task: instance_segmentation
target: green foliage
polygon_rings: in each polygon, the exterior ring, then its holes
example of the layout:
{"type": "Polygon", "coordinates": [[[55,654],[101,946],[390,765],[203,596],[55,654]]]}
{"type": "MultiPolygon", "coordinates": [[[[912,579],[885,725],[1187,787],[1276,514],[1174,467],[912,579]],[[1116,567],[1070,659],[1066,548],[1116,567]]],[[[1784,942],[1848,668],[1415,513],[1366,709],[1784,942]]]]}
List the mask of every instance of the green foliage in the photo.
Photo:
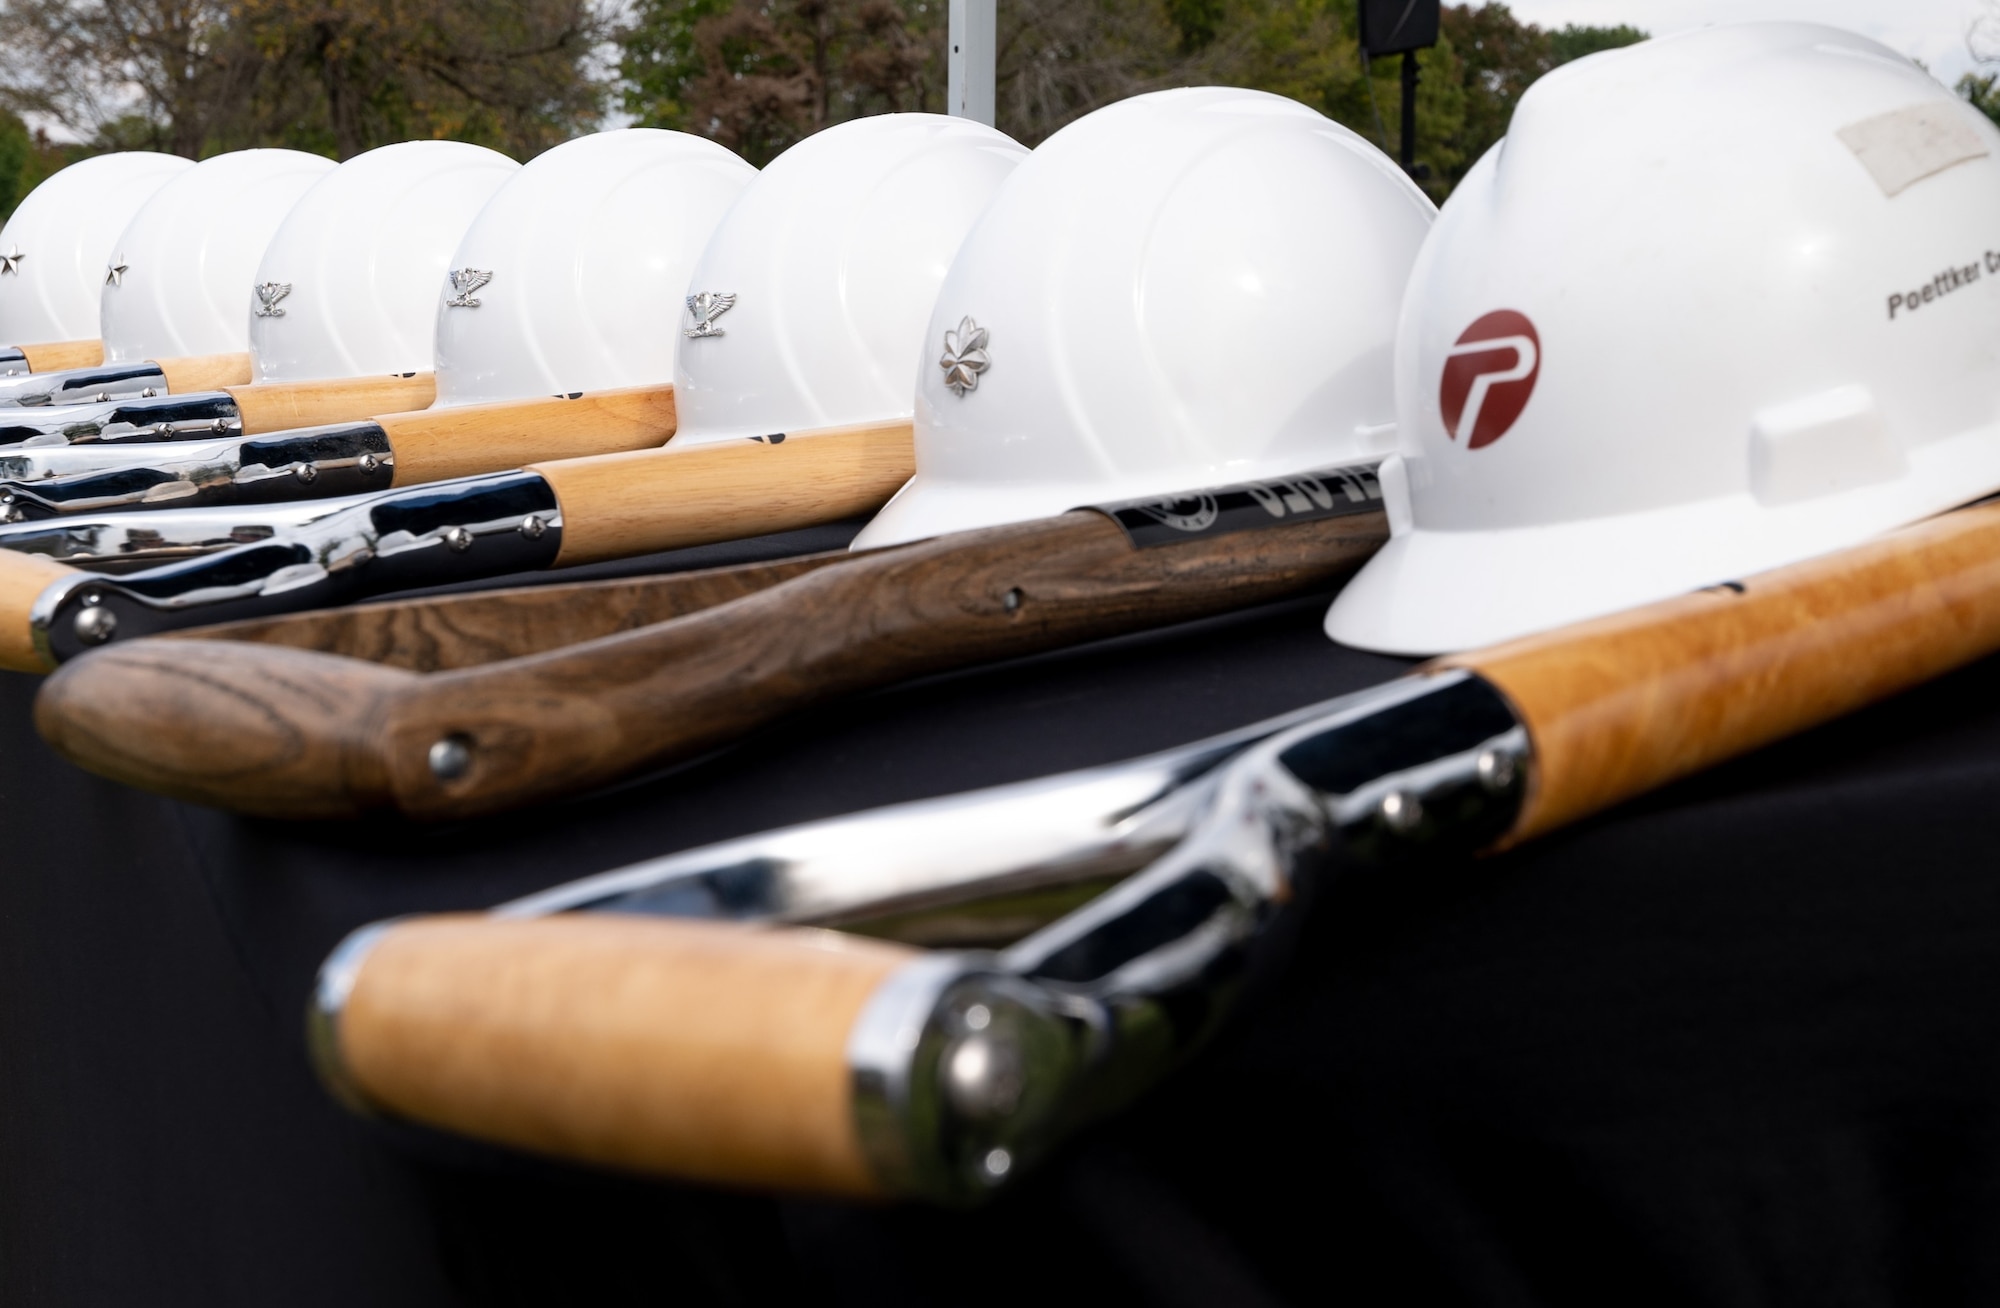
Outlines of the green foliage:
{"type": "Polygon", "coordinates": [[[1183,53],[1192,53],[1208,46],[1214,41],[1221,30],[1226,18],[1225,0],[1166,0],[1168,14],[1180,34],[1180,48],[1183,53]]]}
{"type": "Polygon", "coordinates": [[[1549,34],[1549,44],[1557,64],[1566,63],[1590,54],[1635,44],[1649,38],[1647,33],[1628,24],[1608,27],[1582,26],[1572,24],[1549,34]]]}
{"type": "Polygon", "coordinates": [[[1967,73],[1960,77],[1955,87],[1957,94],[2000,126],[2000,73],[1973,74],[1967,73]]]}
{"type": "Polygon", "coordinates": [[[733,0],[654,0],[636,7],[636,20],[621,38],[620,73],[624,83],[622,104],[639,125],[682,130],[699,130],[691,121],[690,105],[693,89],[705,70],[696,46],[696,28],[703,20],[730,10],[733,0]]]}

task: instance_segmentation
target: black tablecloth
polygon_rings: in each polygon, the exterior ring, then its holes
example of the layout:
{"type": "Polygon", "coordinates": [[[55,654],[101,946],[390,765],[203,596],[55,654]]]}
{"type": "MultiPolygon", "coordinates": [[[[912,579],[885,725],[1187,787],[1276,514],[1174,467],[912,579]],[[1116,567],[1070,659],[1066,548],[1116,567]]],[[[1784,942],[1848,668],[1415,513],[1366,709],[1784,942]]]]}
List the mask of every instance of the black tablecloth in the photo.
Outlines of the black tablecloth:
{"type": "MultiPolygon", "coordinates": [[[[391,913],[483,906],[577,876],[773,825],[1118,759],[1198,737],[1387,678],[1402,664],[1331,647],[1318,632],[1324,597],[905,686],[815,711],[710,758],[585,799],[476,824],[302,826],[246,821],[124,789],[74,770],[44,749],[29,725],[35,679],[0,677],[0,1305],[700,1304],[817,1301],[855,1304],[1457,1302],[1489,1304],[1974,1302],[2000,1298],[2000,989],[2000,664],[1987,664],[1513,854],[1463,865],[1353,878],[1324,890],[1285,974],[1185,1072],[989,1207],[971,1213],[773,1201],[592,1173],[347,1116],[320,1092],[305,1063],[301,1016],[315,966],[345,931],[391,913]]],[[[676,567],[826,545],[837,530],[677,556],[676,567]]]]}

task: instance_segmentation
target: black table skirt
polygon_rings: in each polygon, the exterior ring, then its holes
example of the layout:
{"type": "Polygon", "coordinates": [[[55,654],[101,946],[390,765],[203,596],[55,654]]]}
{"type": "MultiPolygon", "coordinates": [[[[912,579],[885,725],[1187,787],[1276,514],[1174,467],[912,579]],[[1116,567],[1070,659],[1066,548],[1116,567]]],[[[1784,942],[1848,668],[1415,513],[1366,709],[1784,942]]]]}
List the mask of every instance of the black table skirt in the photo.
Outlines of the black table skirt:
{"type": "MultiPolygon", "coordinates": [[[[301,1015],[317,962],[354,925],[400,912],[474,908],[650,856],[799,820],[1121,759],[1384,680],[1404,665],[1327,644],[1318,598],[901,687],[814,711],[704,760],[594,796],[482,823],[297,825],[242,820],[110,785],[56,760],[31,731],[34,678],[0,676],[0,1305],[319,1305],[840,1303],[873,1304],[1467,1302],[1487,1305],[1992,1303],[2000,1293],[2000,664],[1989,663],[1505,857],[1327,886],[1286,971],[1201,1058],[1123,1117],[1092,1131],[1003,1199],[969,1213],[772,1200],[590,1172],[347,1116],[320,1092],[305,1062],[301,1015]]],[[[851,527],[670,556],[642,566],[699,566],[837,543],[851,527]]]]}

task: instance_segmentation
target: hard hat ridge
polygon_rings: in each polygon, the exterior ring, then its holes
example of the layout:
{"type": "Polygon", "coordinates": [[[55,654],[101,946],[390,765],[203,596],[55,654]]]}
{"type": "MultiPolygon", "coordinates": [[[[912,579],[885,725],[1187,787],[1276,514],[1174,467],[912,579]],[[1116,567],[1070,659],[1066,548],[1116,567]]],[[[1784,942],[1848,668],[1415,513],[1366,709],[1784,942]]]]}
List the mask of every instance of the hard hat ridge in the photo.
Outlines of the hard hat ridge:
{"type": "Polygon", "coordinates": [[[243,309],[245,294],[266,246],[298,199],[336,164],[321,156],[287,149],[252,149],[217,155],[170,179],[136,214],[115,243],[116,275],[101,277],[101,320],[106,362],[241,353],[248,349],[248,321],[243,309]]]}
{"type": "Polygon", "coordinates": [[[139,209],[170,179],[196,166],[190,159],[149,152],[121,152],[84,159],[53,174],[23,199],[0,232],[0,341],[10,344],[99,338],[100,290],[116,240],[139,209]]]}
{"type": "Polygon", "coordinates": [[[1343,643],[1409,654],[1468,648],[1734,578],[1830,550],[2000,488],[2000,276],[1984,269],[1991,238],[1979,217],[2000,204],[2000,131],[1904,58],[1854,34],[1812,24],[1748,23],[1700,30],[1577,61],[1529,88],[1504,141],[1477,164],[1447,204],[1412,274],[1397,343],[1398,456],[1383,469],[1396,535],[1332,606],[1327,631],[1343,643]]]}
{"type": "Polygon", "coordinates": [[[1386,451],[1393,428],[1392,344],[1403,283],[1435,211],[1423,194],[1375,147],[1305,106],[1279,96],[1231,88],[1193,88],[1140,95],[1089,114],[1051,136],[1009,180],[959,250],[936,301],[917,379],[917,475],[855,541],[862,548],[1062,512],[1080,505],[1176,493],[1371,460],[1386,451]]]}
{"type": "Polygon", "coordinates": [[[422,140],[389,145],[357,155],[330,172],[301,197],[267,246],[253,279],[242,288],[239,311],[247,316],[255,382],[297,381],[430,371],[438,287],[444,280],[458,243],[487,201],[521,166],[498,152],[458,141],[422,140]]]}
{"type": "Polygon", "coordinates": [[[911,372],[939,282],[963,238],[1002,181],[1029,152],[1000,132],[969,120],[905,112],[850,120],[808,137],[767,165],[717,227],[688,284],[677,344],[675,383],[681,445],[907,418],[911,411],[911,372]]]}
{"type": "Polygon", "coordinates": [[[439,405],[491,402],[671,382],[683,300],[691,270],[715,226],[757,170],[720,144],[686,133],[634,128],[590,134],[538,155],[495,192],[459,242],[436,310],[435,341],[439,405]]]}

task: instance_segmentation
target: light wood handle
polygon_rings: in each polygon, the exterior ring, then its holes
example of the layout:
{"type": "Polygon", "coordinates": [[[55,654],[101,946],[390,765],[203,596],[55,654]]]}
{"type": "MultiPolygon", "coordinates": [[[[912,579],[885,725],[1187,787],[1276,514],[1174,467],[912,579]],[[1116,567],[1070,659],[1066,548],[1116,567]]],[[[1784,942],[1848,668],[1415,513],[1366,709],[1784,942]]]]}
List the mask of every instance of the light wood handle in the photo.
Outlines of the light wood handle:
{"type": "Polygon", "coordinates": [[[898,422],[852,426],[796,435],[777,443],[746,440],[534,464],[531,469],[549,481],[562,505],[564,523],[558,567],[800,528],[854,516],[879,508],[915,472],[911,423],[898,422]]]}
{"type": "Polygon", "coordinates": [[[184,394],[202,391],[210,391],[248,384],[252,376],[251,358],[248,353],[153,360],[166,379],[170,393],[184,394]]]}
{"type": "Polygon", "coordinates": [[[362,420],[377,415],[425,408],[435,399],[435,375],[427,371],[412,374],[296,382],[272,382],[229,388],[247,434],[262,434],[302,427],[362,420]]]}
{"type": "Polygon", "coordinates": [[[44,372],[76,368],[94,367],[103,363],[104,359],[101,339],[51,342],[16,346],[25,356],[30,372],[44,372]]]}
{"type": "Polygon", "coordinates": [[[29,619],[35,602],[47,587],[58,580],[75,575],[79,570],[39,555],[0,549],[0,669],[30,672],[47,672],[54,666],[35,646],[29,619]]]}
{"type": "Polygon", "coordinates": [[[900,947],[827,933],[578,913],[523,921],[457,915],[391,925],[363,958],[338,1020],[334,1043],[345,1080],[369,1102],[403,1118],[502,1144],[575,1160],[730,1185],[869,1195],[878,1191],[856,1133],[846,1050],[848,1034],[872,993],[914,953],[900,947]]]}
{"type": "Polygon", "coordinates": [[[1837,554],[1440,662],[1474,669],[1510,698],[1534,738],[1535,765],[1527,805],[1509,841],[1529,838],[1696,771],[1867,705],[2000,649],[2000,506],[1977,506],[1943,515],[1837,554]]]}
{"type": "Polygon", "coordinates": [[[376,417],[388,436],[395,456],[394,485],[402,486],[515,469],[534,461],[649,450],[662,445],[675,431],[676,411],[671,384],[490,404],[460,406],[376,417]]]}

